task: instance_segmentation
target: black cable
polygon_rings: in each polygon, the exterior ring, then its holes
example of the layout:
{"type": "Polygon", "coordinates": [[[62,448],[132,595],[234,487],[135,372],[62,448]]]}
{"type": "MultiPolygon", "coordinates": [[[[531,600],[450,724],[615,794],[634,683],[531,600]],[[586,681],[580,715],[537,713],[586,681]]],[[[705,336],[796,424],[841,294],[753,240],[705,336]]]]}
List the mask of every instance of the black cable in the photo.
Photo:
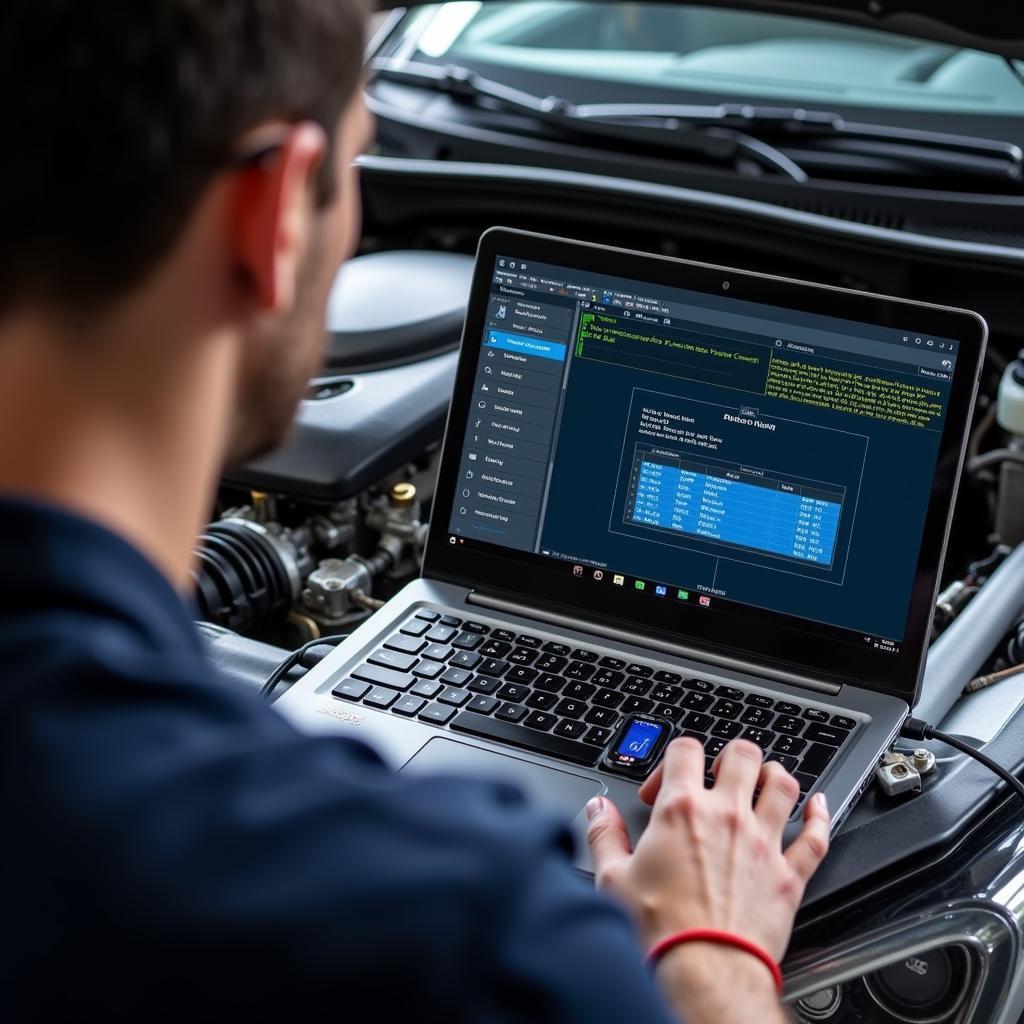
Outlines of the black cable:
{"type": "Polygon", "coordinates": [[[919,719],[909,718],[904,722],[901,732],[902,737],[917,741],[935,739],[975,759],[1008,784],[1018,796],[1024,799],[1024,784],[1009,771],[981,752],[960,739],[935,729],[929,724],[919,719]]]}
{"type": "Polygon", "coordinates": [[[259,697],[264,699],[270,696],[280,681],[301,659],[306,652],[315,647],[328,644],[335,645],[348,638],[350,634],[341,634],[317,638],[308,642],[288,655],[275,669],[262,686],[259,692],[259,697]]]}

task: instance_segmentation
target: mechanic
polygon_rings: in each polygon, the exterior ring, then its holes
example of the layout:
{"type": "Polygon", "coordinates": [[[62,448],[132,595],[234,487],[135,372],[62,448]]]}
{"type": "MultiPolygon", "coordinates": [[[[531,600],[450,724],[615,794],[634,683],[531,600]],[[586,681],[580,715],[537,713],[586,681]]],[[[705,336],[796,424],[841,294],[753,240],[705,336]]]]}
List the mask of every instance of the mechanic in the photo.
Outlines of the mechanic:
{"type": "Polygon", "coordinates": [[[368,747],[340,738],[305,738],[266,705],[220,681],[203,658],[187,598],[194,540],[206,520],[224,462],[251,458],[278,444],[323,353],[325,301],[339,264],[357,247],[359,199],[353,160],[373,135],[359,86],[366,14],[353,0],[7,0],[0,11],[0,75],[8,143],[0,205],[0,745],[3,760],[5,955],[0,975],[3,1020],[262,1020],[362,1013],[376,1020],[547,1022],[783,1021],[771,960],[782,958],[804,886],[828,849],[828,808],[811,800],[801,836],[783,853],[781,831],[798,795],[795,781],[741,741],[720,756],[714,789],[703,789],[703,750],[693,740],[676,740],[643,791],[654,813],[633,851],[617,808],[599,797],[587,809],[600,894],[572,867],[567,829],[500,784],[394,776],[368,747]],[[722,941],[679,941],[649,966],[642,954],[666,938],[694,928],[734,933],[767,954],[722,941]]]}

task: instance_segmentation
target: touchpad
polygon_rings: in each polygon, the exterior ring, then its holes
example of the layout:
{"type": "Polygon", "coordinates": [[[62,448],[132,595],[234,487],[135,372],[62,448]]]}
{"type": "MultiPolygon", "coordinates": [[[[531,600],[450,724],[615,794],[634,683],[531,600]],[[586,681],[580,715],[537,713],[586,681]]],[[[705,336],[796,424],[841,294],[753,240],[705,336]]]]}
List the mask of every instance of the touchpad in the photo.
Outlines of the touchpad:
{"type": "Polygon", "coordinates": [[[489,751],[442,737],[432,738],[400,771],[418,774],[455,774],[483,779],[497,779],[509,782],[520,788],[533,803],[553,810],[569,821],[577,816],[591,798],[607,791],[601,780],[535,764],[516,757],[489,751]]]}

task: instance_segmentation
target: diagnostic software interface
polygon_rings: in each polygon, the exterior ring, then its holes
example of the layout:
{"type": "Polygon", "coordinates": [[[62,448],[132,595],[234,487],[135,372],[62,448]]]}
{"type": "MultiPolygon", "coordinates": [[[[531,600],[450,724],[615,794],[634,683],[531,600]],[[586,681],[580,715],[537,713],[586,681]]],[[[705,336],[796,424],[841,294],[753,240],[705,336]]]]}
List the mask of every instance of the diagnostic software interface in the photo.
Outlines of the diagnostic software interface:
{"type": "Polygon", "coordinates": [[[484,542],[563,561],[572,574],[634,591],[638,598],[722,608],[752,606],[855,632],[882,649],[900,650],[958,349],[956,341],[754,303],[521,260],[507,254],[496,261],[450,528],[452,543],[484,542]]]}

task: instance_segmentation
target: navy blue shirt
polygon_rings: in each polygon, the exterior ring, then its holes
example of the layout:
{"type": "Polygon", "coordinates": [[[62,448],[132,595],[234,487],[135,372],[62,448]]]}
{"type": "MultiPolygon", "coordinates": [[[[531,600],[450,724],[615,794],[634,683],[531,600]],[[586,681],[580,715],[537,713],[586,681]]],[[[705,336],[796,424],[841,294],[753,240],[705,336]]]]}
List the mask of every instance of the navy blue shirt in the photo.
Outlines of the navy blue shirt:
{"type": "Polygon", "coordinates": [[[161,574],[132,547],[103,528],[58,510],[22,502],[0,501],[0,745],[3,821],[0,1016],[4,1021],[317,1020],[488,1022],[658,1024],[669,1017],[646,972],[629,922],[571,868],[570,838],[563,823],[525,805],[514,789],[467,780],[396,777],[367,746],[341,738],[305,738],[268,706],[220,681],[203,656],[187,606],[161,574]]]}

